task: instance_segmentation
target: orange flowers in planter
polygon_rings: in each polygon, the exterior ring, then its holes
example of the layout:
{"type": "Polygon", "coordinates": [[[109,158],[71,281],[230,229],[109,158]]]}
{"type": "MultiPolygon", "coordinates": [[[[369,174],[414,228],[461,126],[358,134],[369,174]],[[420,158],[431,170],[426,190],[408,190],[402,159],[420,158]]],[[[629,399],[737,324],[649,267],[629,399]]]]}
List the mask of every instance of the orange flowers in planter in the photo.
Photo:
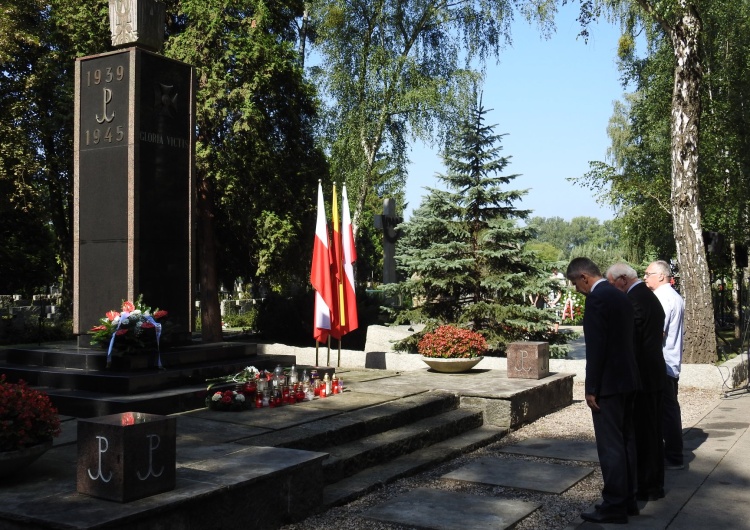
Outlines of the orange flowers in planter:
{"type": "Polygon", "coordinates": [[[487,341],[480,333],[450,325],[443,325],[430,332],[426,333],[418,343],[418,353],[425,357],[440,358],[472,358],[482,356],[487,352],[487,341]]]}

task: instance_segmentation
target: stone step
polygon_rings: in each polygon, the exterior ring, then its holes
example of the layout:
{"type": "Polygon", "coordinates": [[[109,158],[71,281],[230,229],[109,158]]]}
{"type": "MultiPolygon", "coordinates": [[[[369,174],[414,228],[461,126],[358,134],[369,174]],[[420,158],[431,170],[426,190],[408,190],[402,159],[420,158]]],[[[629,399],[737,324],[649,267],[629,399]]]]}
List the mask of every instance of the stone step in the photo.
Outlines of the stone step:
{"type": "Polygon", "coordinates": [[[406,425],[344,444],[322,449],[330,455],[324,463],[325,483],[332,484],[370,467],[374,466],[481,426],[483,422],[481,410],[476,409],[457,409],[433,416],[406,425]]]}
{"type": "Polygon", "coordinates": [[[368,468],[325,487],[323,499],[322,510],[348,503],[384,485],[404,477],[413,475],[451,459],[489,444],[505,436],[510,431],[504,427],[481,426],[393,459],[368,468]]]}
{"type": "MultiPolygon", "coordinates": [[[[428,417],[457,409],[459,405],[459,396],[450,392],[430,391],[403,398],[346,412],[331,418],[306,424],[302,428],[296,427],[279,430],[255,436],[241,442],[249,445],[279,447],[316,451],[325,451],[330,448],[410,424],[428,417]]],[[[348,399],[350,393],[346,393],[339,398],[332,399],[348,399]]]]}
{"type": "MultiPolygon", "coordinates": [[[[35,346],[11,347],[2,351],[2,360],[9,365],[34,366],[89,370],[105,370],[107,362],[106,350],[98,348],[87,348],[77,347],[72,341],[35,346]]],[[[240,343],[222,342],[220,343],[206,344],[198,343],[165,349],[160,354],[163,367],[176,367],[195,364],[256,357],[258,348],[256,343],[240,343]]],[[[130,371],[156,368],[157,355],[155,351],[147,354],[126,354],[115,351],[111,357],[110,371],[130,371]]]]}

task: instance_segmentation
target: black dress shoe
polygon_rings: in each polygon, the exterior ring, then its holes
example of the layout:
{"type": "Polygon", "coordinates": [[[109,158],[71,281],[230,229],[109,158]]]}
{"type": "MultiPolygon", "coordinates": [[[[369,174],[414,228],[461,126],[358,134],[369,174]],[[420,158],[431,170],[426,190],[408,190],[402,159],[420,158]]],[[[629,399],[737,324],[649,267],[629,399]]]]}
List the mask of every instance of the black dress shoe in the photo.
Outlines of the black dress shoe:
{"type": "MultiPolygon", "coordinates": [[[[636,516],[640,514],[639,508],[637,504],[633,502],[633,504],[628,506],[626,511],[628,516],[636,516]]],[[[594,508],[598,511],[600,511],[602,506],[601,504],[595,504],[594,508]]]]}
{"type": "Polygon", "coordinates": [[[604,523],[621,524],[625,524],[628,522],[628,518],[626,514],[616,513],[597,510],[593,512],[581,513],[581,518],[585,521],[604,524],[604,523]]]}

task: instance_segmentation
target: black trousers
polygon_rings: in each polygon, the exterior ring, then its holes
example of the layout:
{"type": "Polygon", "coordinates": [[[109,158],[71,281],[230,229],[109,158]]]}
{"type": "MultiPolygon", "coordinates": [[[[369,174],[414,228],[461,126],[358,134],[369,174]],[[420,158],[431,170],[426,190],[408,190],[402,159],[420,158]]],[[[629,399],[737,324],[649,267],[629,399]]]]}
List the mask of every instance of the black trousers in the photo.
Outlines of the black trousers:
{"type": "Polygon", "coordinates": [[[663,391],[645,392],[638,391],[635,396],[634,415],[634,425],[637,459],[637,493],[644,495],[662,495],[664,486],[664,451],[662,430],[663,404],[663,391]]]}
{"type": "Polygon", "coordinates": [[[666,387],[664,392],[663,417],[664,456],[667,464],[672,465],[683,465],[683,443],[682,432],[681,411],[677,396],[679,379],[668,376],[666,378],[666,387]]]}
{"type": "Polygon", "coordinates": [[[597,401],[600,411],[592,413],[597,449],[604,482],[602,510],[625,514],[629,503],[635,503],[636,487],[636,447],[633,426],[633,416],[635,392],[599,397],[597,401]]]}

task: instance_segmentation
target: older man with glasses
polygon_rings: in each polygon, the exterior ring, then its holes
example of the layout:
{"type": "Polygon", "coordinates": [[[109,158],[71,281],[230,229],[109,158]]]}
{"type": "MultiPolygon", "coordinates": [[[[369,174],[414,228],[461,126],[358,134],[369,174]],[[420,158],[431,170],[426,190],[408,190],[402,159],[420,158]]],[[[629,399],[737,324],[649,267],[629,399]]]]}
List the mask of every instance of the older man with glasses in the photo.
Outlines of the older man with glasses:
{"type": "Polygon", "coordinates": [[[663,425],[665,468],[669,470],[684,469],[681,412],[677,396],[683,349],[684,313],[684,301],[672,286],[670,280],[672,273],[669,264],[664,261],[654,261],[648,266],[644,275],[644,281],[657,297],[662,305],[665,315],[662,345],[662,351],[666,365],[667,385],[664,393],[663,412],[663,425]]]}
{"type": "Polygon", "coordinates": [[[664,497],[664,457],[662,427],[662,411],[663,393],[666,382],[665,363],[662,352],[662,341],[665,316],[662,306],[655,294],[639,279],[636,271],[626,263],[615,263],[606,272],[607,281],[619,290],[626,294],[634,309],[634,350],[642,387],[636,392],[634,407],[634,424],[637,459],[637,499],[653,501],[664,497]]]}

